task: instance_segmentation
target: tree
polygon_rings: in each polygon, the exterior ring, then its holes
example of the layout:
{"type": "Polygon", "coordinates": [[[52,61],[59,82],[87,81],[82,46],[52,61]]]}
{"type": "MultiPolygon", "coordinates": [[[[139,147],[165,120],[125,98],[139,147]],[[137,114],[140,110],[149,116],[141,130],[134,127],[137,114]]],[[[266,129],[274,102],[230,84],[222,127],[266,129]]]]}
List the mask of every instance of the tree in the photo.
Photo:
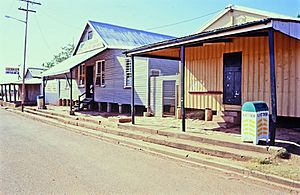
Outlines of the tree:
{"type": "Polygon", "coordinates": [[[62,62],[70,57],[71,57],[72,53],[74,49],[74,44],[69,43],[68,45],[64,46],[61,48],[63,50],[59,53],[54,55],[52,60],[48,62],[43,63],[43,66],[49,68],[50,68],[62,62]]]}

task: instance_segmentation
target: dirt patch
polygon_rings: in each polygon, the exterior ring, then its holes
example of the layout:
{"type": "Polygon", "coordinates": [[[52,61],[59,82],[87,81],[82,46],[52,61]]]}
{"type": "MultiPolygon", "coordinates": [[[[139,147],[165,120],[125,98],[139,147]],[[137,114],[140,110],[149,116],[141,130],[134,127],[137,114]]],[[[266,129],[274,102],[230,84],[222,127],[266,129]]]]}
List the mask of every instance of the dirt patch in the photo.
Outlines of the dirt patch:
{"type": "Polygon", "coordinates": [[[292,155],[289,160],[285,159],[276,158],[268,159],[257,159],[250,162],[246,167],[252,170],[254,170],[262,172],[279,176],[286,178],[292,179],[298,181],[300,181],[300,157],[296,155],[292,155]]]}

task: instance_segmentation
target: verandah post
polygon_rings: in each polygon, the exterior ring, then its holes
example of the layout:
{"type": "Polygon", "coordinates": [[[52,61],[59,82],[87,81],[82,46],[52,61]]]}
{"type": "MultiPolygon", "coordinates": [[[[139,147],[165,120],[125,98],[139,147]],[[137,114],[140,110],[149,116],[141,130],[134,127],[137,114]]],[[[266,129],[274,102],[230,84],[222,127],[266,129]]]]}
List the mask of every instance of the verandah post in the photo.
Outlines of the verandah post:
{"type": "Polygon", "coordinates": [[[131,80],[132,78],[131,83],[131,110],[132,124],[135,124],[135,102],[134,98],[135,100],[134,91],[135,91],[134,84],[134,55],[132,55],[131,58],[131,78],[132,76],[131,80]]]}
{"type": "Polygon", "coordinates": [[[69,80],[70,88],[70,115],[74,115],[74,113],[72,109],[73,105],[72,90],[72,79],[73,81],[72,69],[70,69],[70,82],[69,80]]]}
{"type": "Polygon", "coordinates": [[[268,32],[269,49],[270,67],[270,90],[271,96],[272,118],[270,126],[270,145],[274,145],[275,143],[276,128],[277,114],[277,105],[276,86],[276,74],[275,65],[274,46],[274,31],[273,29],[269,29],[268,32]]]}
{"type": "Polygon", "coordinates": [[[184,108],[185,104],[184,98],[185,90],[185,46],[181,46],[180,52],[181,66],[181,110],[182,126],[182,130],[184,133],[186,128],[185,121],[185,106],[184,108]]]}
{"type": "Polygon", "coordinates": [[[43,97],[43,109],[46,109],[45,101],[46,103],[45,98],[46,100],[45,93],[46,81],[46,77],[43,77],[43,84],[42,89],[43,87],[42,91],[43,95],[42,93],[43,97]]]}

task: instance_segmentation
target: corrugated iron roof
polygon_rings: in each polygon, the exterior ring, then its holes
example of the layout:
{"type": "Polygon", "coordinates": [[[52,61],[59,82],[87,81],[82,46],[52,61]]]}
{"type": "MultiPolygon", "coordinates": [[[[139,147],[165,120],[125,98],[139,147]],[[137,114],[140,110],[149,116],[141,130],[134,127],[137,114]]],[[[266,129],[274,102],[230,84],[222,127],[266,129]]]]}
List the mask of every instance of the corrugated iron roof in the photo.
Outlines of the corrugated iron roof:
{"type": "Polygon", "coordinates": [[[30,67],[27,69],[27,73],[26,73],[27,75],[29,71],[31,75],[33,78],[41,78],[41,74],[46,70],[48,69],[46,68],[40,68],[30,67]]]}
{"type": "MultiPolygon", "coordinates": [[[[221,18],[227,13],[235,10],[238,11],[245,12],[262,16],[262,17],[269,18],[283,19],[292,20],[300,20],[299,18],[295,18],[281,14],[276,13],[263,10],[246,7],[237,5],[231,5],[226,6],[225,9],[206,23],[195,33],[192,34],[194,34],[202,32],[207,28],[213,24],[215,22],[221,18]]],[[[259,21],[260,19],[256,20],[253,21],[259,21]]]]}
{"type": "Polygon", "coordinates": [[[125,27],[109,24],[93,21],[89,21],[89,23],[97,32],[109,48],[120,49],[129,49],[162,41],[175,38],[175,37],[160,34],[139,30],[133,29],[125,27]]]}
{"type": "MultiPolygon", "coordinates": [[[[25,79],[25,84],[40,84],[42,83],[42,79],[38,78],[31,78],[29,79],[25,79]]],[[[1,82],[0,84],[2,85],[6,84],[7,85],[11,84],[12,85],[18,85],[22,84],[23,80],[21,79],[22,80],[17,80],[9,81],[1,82]]]]}
{"type": "Polygon", "coordinates": [[[178,44],[182,42],[187,41],[193,40],[201,37],[205,37],[210,35],[217,34],[233,30],[242,29],[244,28],[261,24],[266,24],[274,20],[275,21],[280,21],[293,22],[300,23],[300,21],[298,20],[283,19],[271,18],[267,18],[257,21],[256,21],[245,23],[238,25],[216,29],[210,31],[202,32],[196,34],[192,34],[190,35],[172,39],[159,42],[151,44],[146,45],[129,50],[125,51],[124,54],[128,54],[136,52],[139,52],[143,50],[150,49],[171,44],[178,44]]]}
{"type": "Polygon", "coordinates": [[[57,75],[63,75],[70,72],[70,69],[74,68],[75,66],[79,65],[85,61],[93,57],[99,53],[105,50],[105,48],[101,48],[103,49],[99,49],[91,51],[84,53],[79,54],[72,56],[69,58],[46,71],[42,74],[43,77],[47,77],[57,75]]]}

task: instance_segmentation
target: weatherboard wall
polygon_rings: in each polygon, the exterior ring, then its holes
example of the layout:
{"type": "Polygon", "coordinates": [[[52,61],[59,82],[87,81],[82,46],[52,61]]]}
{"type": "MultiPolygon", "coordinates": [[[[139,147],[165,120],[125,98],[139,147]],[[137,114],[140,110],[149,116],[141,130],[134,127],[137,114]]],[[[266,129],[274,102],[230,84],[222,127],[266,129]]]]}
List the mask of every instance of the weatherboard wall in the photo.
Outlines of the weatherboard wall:
{"type": "MultiPolygon", "coordinates": [[[[130,104],[131,100],[131,87],[124,87],[125,60],[125,56],[122,54],[123,50],[110,49],[103,52],[95,57],[91,59],[86,62],[86,66],[94,66],[94,75],[96,71],[96,61],[101,60],[105,60],[105,86],[101,87],[95,85],[95,89],[94,100],[97,102],[105,102],[121,104],[130,104]]],[[[136,105],[146,105],[147,99],[147,68],[148,60],[140,58],[135,60],[135,75],[136,73],[135,82],[135,99],[136,105]]],[[[95,74],[94,79],[95,81],[95,74]]]]}
{"type": "MultiPolygon", "coordinates": [[[[218,110],[222,111],[226,108],[223,102],[223,53],[236,52],[242,52],[242,102],[261,100],[267,102],[270,108],[270,79],[269,58],[268,37],[242,37],[238,38],[234,38],[233,42],[215,45],[211,45],[198,47],[190,47],[186,48],[186,78],[185,91],[186,107],[198,109],[212,108],[214,110],[218,110]]],[[[283,116],[300,117],[300,41],[276,32],[275,35],[275,53],[276,75],[277,99],[277,105],[278,115],[283,116]]]]}

